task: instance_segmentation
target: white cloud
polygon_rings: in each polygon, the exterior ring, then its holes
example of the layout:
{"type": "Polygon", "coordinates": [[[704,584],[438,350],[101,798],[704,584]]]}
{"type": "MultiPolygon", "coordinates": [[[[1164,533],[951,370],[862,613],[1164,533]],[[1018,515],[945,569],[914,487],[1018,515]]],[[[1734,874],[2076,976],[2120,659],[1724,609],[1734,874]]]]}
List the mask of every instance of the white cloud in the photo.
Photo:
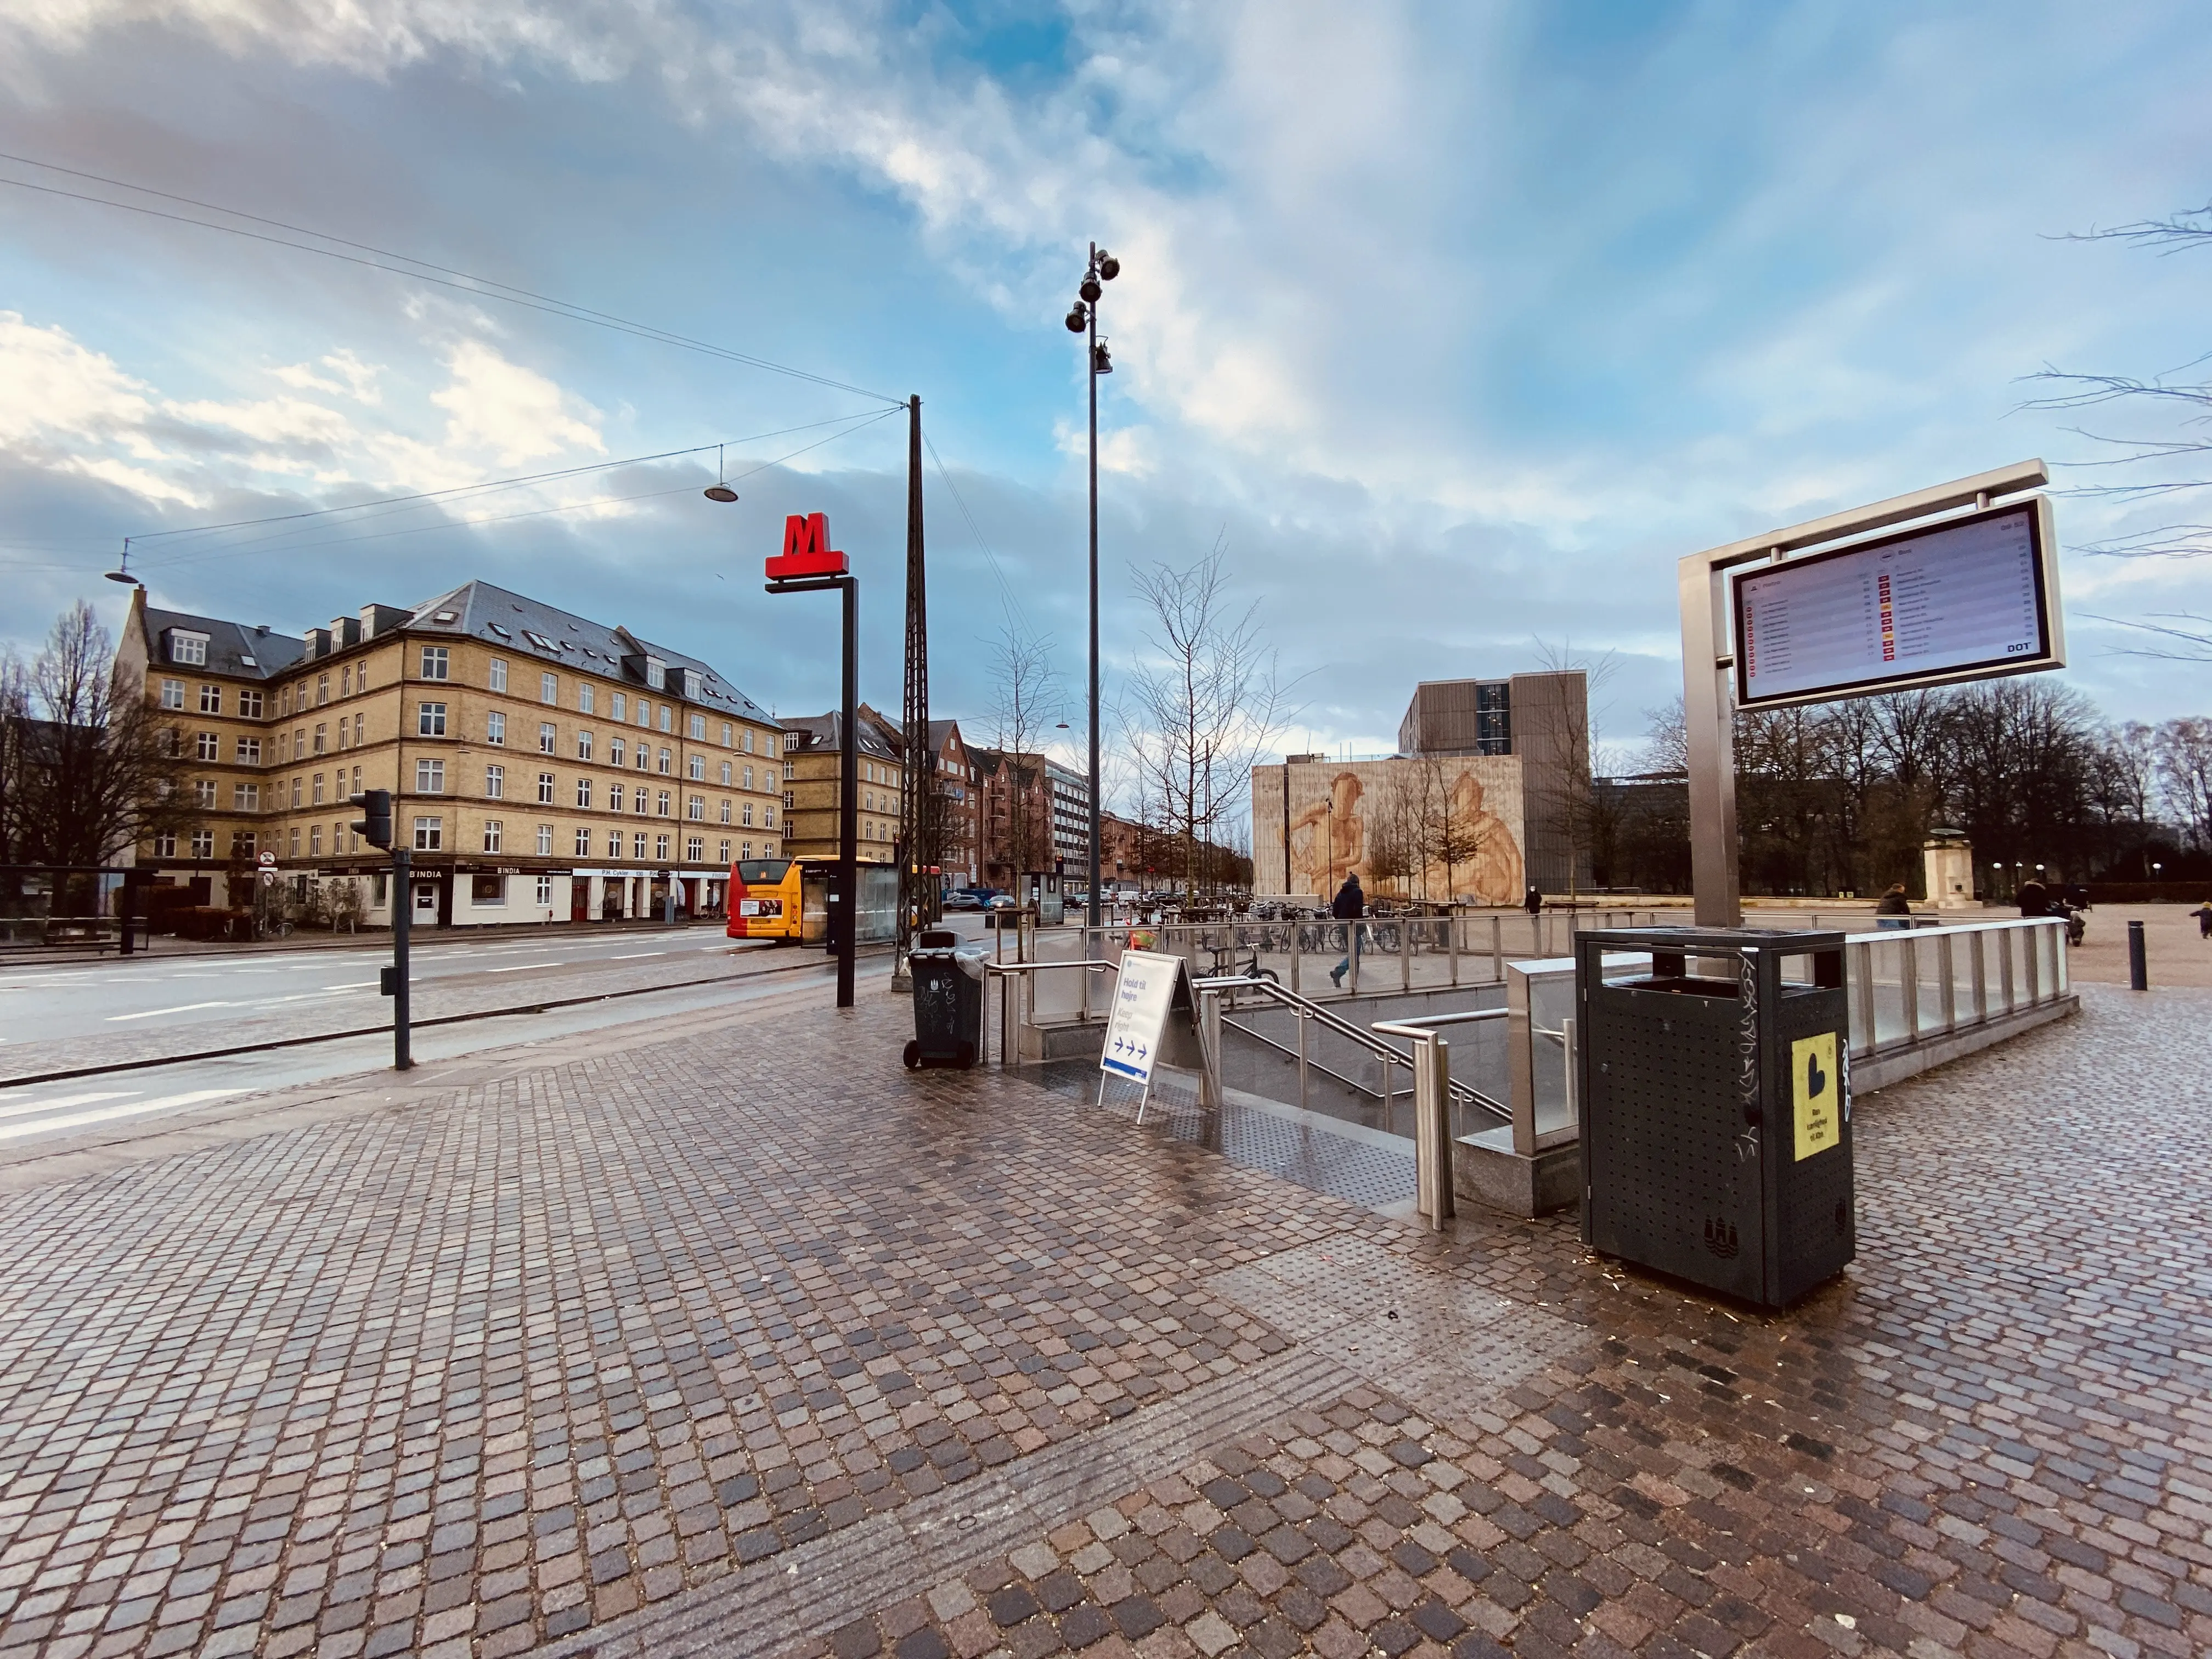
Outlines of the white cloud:
{"type": "Polygon", "coordinates": [[[489,454],[501,465],[513,466],[575,448],[604,455],[606,447],[599,429],[599,411],[563,392],[553,380],[507,360],[480,341],[464,340],[454,346],[447,357],[452,382],[429,400],[448,412],[447,441],[454,449],[489,454]]]}
{"type": "Polygon", "coordinates": [[[40,436],[105,441],[143,425],[153,412],[143,384],[122,371],[107,356],[85,349],[59,327],[41,327],[27,322],[18,312],[0,312],[0,442],[18,442],[40,436]]]}

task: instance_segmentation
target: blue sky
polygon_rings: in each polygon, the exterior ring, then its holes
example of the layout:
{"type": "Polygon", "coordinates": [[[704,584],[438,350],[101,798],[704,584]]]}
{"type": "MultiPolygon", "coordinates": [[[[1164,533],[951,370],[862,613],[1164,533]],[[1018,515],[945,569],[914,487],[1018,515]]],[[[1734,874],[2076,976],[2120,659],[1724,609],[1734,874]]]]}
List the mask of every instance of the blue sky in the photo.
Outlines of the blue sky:
{"type": "MultiPolygon", "coordinates": [[[[2196,8],[2166,6],[1517,5],[656,3],[652,0],[38,0],[0,15],[0,150],[219,203],[520,285],[896,396],[915,392],[962,499],[927,476],[935,704],[987,736],[990,643],[1010,614],[1056,641],[1070,690],[1081,684],[1083,489],[1080,358],[1060,320],[1093,236],[1125,260],[1107,301],[1103,533],[1109,675],[1143,649],[1130,564],[1196,557],[1218,538],[1300,689],[1289,747],[1388,748],[1414,680],[1534,666],[1537,640],[1615,657],[1603,735],[1630,744],[1678,686],[1672,564],[1685,551],[2024,457],[2087,459],[2079,416],[2021,410],[2041,366],[2150,375],[2212,350],[2212,249],[2167,258],[2063,234],[2177,211],[2212,198],[2212,38],[2196,8]]],[[[123,589],[99,580],[120,538],[738,439],[867,410],[853,394],[209,231],[0,185],[0,636],[26,645],[80,594],[118,617],[123,589]]],[[[136,558],[158,602],[298,630],[368,602],[414,602],[471,575],[520,588],[703,655],[786,713],[835,698],[832,620],[760,593],[758,568],[787,512],[823,510],[866,580],[866,696],[896,702],[904,433],[893,419],[755,474],[734,509],[705,503],[698,459],[599,473],[422,515],[147,541],[136,558]]],[[[2205,609],[2199,569],[2067,555],[2074,681],[2118,719],[2206,712],[2203,672],[2132,657],[2106,616],[2205,609]]],[[[2174,513],[2067,498],[2058,514],[2069,548],[2174,513]]],[[[738,445],[732,471],[775,460],[817,432],[738,445]]],[[[2114,414],[2102,429],[2156,436],[2174,428],[2114,414]]],[[[0,176],[81,188],[37,167],[0,162],[0,176]]]]}

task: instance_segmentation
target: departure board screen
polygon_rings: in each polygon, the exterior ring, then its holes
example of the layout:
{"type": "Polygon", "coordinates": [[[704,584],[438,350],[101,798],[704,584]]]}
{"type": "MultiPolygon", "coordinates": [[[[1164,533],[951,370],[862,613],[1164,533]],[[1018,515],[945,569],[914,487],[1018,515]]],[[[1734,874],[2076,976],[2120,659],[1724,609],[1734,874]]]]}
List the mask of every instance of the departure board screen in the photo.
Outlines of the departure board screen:
{"type": "Polygon", "coordinates": [[[2039,498],[1926,529],[1777,564],[1746,566],[1734,574],[1736,696],[1740,708],[1843,697],[1902,686],[2063,665],[2050,559],[2047,501],[2039,498]]]}

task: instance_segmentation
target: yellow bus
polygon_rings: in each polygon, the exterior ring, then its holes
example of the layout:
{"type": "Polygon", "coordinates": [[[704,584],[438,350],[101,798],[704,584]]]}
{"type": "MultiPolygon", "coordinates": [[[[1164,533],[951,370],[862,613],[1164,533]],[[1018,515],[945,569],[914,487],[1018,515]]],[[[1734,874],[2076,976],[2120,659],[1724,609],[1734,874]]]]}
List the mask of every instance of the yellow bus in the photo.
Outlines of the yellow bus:
{"type": "MultiPolygon", "coordinates": [[[[817,945],[826,944],[830,896],[836,860],[816,857],[736,860],[730,867],[726,933],[732,939],[771,939],[817,945]]],[[[885,864],[860,864],[856,868],[858,884],[859,944],[886,943],[894,939],[898,901],[896,867],[885,864]]]]}

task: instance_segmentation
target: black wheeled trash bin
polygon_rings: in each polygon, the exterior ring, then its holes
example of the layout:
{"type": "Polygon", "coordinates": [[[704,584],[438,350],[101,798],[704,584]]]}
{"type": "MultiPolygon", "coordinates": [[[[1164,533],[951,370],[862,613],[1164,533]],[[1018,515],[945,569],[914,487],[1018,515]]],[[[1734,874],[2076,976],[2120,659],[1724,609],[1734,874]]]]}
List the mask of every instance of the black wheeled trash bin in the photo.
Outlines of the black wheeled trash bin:
{"type": "Polygon", "coordinates": [[[1654,927],[1588,933],[1577,938],[1577,1081],[1584,1176],[1583,1242],[1594,1249],[1764,1307],[1784,1308],[1841,1270],[1855,1255],[1855,1200],[1843,933],[1654,927]]]}
{"type": "Polygon", "coordinates": [[[910,1069],[926,1066],[972,1068],[981,1050],[985,954],[979,949],[963,949],[957,934],[949,930],[926,930],[908,955],[916,1036],[904,1049],[904,1064],[910,1069]]]}

